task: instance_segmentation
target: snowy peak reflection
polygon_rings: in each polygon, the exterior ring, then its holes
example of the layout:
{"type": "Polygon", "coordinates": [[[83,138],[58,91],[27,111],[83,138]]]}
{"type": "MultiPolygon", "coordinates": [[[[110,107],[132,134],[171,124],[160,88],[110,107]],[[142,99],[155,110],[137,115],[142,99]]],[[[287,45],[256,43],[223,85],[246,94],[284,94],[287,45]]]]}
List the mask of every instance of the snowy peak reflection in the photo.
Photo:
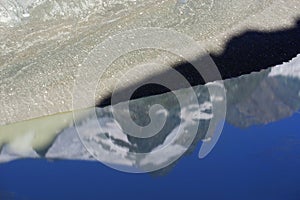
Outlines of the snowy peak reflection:
{"type": "MultiPolygon", "coordinates": [[[[46,155],[49,158],[64,158],[71,159],[83,157],[86,159],[88,154],[85,148],[98,160],[110,166],[126,166],[128,171],[136,171],[136,169],[147,172],[157,168],[168,166],[182,156],[183,153],[188,150],[190,146],[185,144],[193,144],[196,135],[198,141],[202,138],[204,138],[209,122],[213,116],[212,113],[212,104],[210,100],[207,87],[197,87],[195,89],[199,104],[195,105],[191,98],[186,98],[184,103],[185,107],[180,107],[176,97],[173,92],[168,93],[135,100],[129,101],[130,114],[135,123],[141,126],[151,123],[149,117],[149,108],[154,105],[159,104],[162,108],[155,113],[157,118],[166,118],[166,121],[162,129],[155,135],[151,137],[145,138],[134,137],[129,134],[124,132],[121,125],[113,116],[113,110],[117,105],[100,108],[95,109],[97,118],[93,118],[93,111],[91,111],[91,115],[77,124],[77,130],[85,147],[74,149],[79,146],[80,141],[76,133],[75,127],[71,127],[63,131],[58,137],[46,155]],[[62,146],[70,146],[70,152],[62,151],[62,146]],[[63,145],[64,140],[69,143],[63,145]],[[156,156],[158,151],[160,156],[156,156]],[[191,132],[195,132],[194,136],[191,132]],[[132,166],[132,169],[127,168],[132,166]],[[71,138],[73,133],[73,140],[71,138]]],[[[184,89],[179,91],[174,91],[179,95],[186,97],[188,89],[184,89]]],[[[124,110],[117,112],[122,116],[126,111],[124,106],[124,110]]],[[[125,124],[127,119],[124,118],[125,124]]]]}
{"type": "Polygon", "coordinates": [[[227,80],[225,83],[227,89],[228,105],[227,122],[240,127],[248,127],[254,125],[271,123],[290,116],[300,109],[300,55],[299,55],[291,61],[282,65],[271,68],[267,70],[234,79],[227,80]]]}
{"type": "MultiPolygon", "coordinates": [[[[178,127],[181,122],[185,131],[194,126],[193,120],[199,120],[199,124],[197,136],[186,153],[190,153],[201,140],[205,140],[205,134],[207,130],[209,122],[212,118],[212,109],[211,98],[219,98],[209,96],[206,86],[197,86],[193,88],[197,95],[200,105],[200,112],[195,112],[194,105],[190,105],[181,109],[172,93],[168,93],[130,101],[130,113],[133,120],[141,126],[149,124],[149,106],[160,103],[165,108],[157,113],[167,117],[166,124],[158,134],[153,137],[145,139],[137,138],[124,134],[114,119],[111,111],[112,107],[96,108],[98,120],[91,120],[87,119],[78,127],[86,132],[83,138],[96,152],[102,152],[102,161],[113,164],[124,165],[136,167],[146,167],[150,165],[159,165],[167,161],[172,157],[185,151],[179,143],[186,138],[182,137],[172,144],[172,150],[165,152],[164,157],[142,156],[144,157],[130,157],[128,152],[148,153],[162,148],[170,143],[178,131],[178,127]],[[99,122],[102,130],[99,132],[97,123],[99,122]],[[179,116],[182,112],[182,118],[179,116]]],[[[227,122],[240,127],[246,127],[259,124],[264,124],[276,121],[289,116],[300,109],[300,75],[299,71],[300,67],[300,55],[290,62],[270,69],[233,79],[226,80],[225,85],[227,92],[227,104],[228,102],[227,122]]],[[[46,157],[75,159],[88,158],[88,154],[83,147],[79,148],[72,148],[80,146],[79,139],[71,140],[71,137],[77,138],[74,127],[72,127],[63,131],[51,147],[46,157]],[[63,146],[69,146],[71,152],[61,151],[63,146]],[[68,142],[73,144],[63,144],[63,141],[68,142]]],[[[184,95],[185,89],[177,91],[184,95]]],[[[187,133],[184,137],[188,137],[187,133]]]]}

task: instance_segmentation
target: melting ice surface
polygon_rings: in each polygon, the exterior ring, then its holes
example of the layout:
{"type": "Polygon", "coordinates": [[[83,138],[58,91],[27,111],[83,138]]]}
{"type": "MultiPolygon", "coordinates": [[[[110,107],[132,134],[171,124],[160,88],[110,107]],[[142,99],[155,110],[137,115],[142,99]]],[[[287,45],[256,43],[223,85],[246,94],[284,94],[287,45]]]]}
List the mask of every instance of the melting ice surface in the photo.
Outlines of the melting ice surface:
{"type": "MultiPolygon", "coordinates": [[[[131,116],[137,124],[144,126],[149,123],[149,106],[159,103],[165,108],[156,112],[156,117],[166,117],[166,123],[162,130],[154,137],[145,139],[139,139],[125,134],[112,115],[112,106],[96,109],[97,118],[91,118],[89,114],[77,123],[77,131],[75,126],[70,124],[72,120],[72,114],[67,113],[43,120],[26,122],[30,124],[47,124],[49,128],[52,123],[57,125],[51,129],[33,128],[29,124],[26,129],[18,128],[18,124],[10,127],[1,127],[0,143],[2,147],[0,159],[3,162],[19,158],[30,157],[34,158],[43,157],[54,159],[89,160],[97,159],[110,166],[123,166],[127,171],[138,169],[142,171],[171,162],[173,167],[175,161],[183,155],[193,152],[200,142],[208,142],[213,138],[207,137],[206,132],[210,121],[213,117],[211,99],[216,97],[209,97],[206,86],[197,86],[193,88],[197,95],[201,111],[195,109],[194,105],[189,103],[187,99],[186,107],[180,108],[172,92],[129,101],[131,116]],[[164,149],[168,146],[162,157],[154,156],[148,153],[164,149]],[[188,132],[197,125],[198,132],[194,140],[188,132]],[[191,144],[188,149],[183,145],[185,140],[192,140],[191,144]],[[180,129],[186,133],[176,138],[180,125],[184,127],[180,129]],[[18,134],[10,135],[3,131],[11,131],[18,130],[18,134]],[[80,131],[80,138],[76,132],[80,131]],[[19,146],[23,148],[13,148],[19,146]],[[81,137],[84,144],[80,141],[81,137]],[[141,153],[139,155],[133,153],[141,153]]],[[[288,63],[255,73],[237,78],[227,80],[224,82],[227,92],[227,101],[228,105],[226,122],[235,126],[247,128],[254,125],[265,124],[289,117],[300,109],[300,55],[288,63]]],[[[177,92],[184,96],[186,89],[182,89],[177,92]]],[[[19,126],[25,128],[24,124],[19,126]]]]}

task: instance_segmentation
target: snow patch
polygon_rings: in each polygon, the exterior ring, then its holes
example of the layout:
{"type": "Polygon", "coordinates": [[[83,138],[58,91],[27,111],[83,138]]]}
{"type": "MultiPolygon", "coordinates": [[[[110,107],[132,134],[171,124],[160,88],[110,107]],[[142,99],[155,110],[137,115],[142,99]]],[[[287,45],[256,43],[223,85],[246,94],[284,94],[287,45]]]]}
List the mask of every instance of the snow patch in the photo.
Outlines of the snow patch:
{"type": "Polygon", "coordinates": [[[270,74],[269,72],[269,77],[281,76],[285,76],[295,78],[299,78],[300,80],[300,54],[298,54],[297,57],[296,57],[289,62],[283,64],[272,68],[270,74]]]}

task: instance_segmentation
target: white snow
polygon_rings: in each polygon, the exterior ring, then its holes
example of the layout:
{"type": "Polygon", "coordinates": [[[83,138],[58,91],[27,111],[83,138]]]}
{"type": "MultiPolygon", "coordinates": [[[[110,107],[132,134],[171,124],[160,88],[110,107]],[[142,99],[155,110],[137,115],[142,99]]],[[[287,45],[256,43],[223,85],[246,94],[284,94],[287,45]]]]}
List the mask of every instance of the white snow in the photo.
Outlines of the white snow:
{"type": "Polygon", "coordinates": [[[281,76],[286,76],[294,78],[299,78],[300,80],[300,54],[298,54],[297,57],[296,57],[289,62],[283,64],[272,68],[272,69],[269,75],[270,77],[281,76]]]}

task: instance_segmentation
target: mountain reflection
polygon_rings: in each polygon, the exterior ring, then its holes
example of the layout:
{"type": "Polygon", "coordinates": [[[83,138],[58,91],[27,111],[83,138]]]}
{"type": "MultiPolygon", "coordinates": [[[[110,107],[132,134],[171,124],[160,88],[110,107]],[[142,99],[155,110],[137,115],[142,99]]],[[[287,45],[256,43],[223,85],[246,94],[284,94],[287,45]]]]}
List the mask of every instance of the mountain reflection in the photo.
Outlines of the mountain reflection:
{"type": "MultiPolygon", "coordinates": [[[[122,126],[114,118],[112,111],[116,105],[99,108],[95,108],[97,118],[86,117],[79,122],[76,128],[74,125],[64,129],[45,149],[42,153],[32,147],[31,151],[16,152],[11,149],[9,143],[4,144],[1,150],[0,161],[4,162],[22,157],[45,157],[51,159],[61,159],[98,160],[112,167],[123,167],[125,171],[150,171],[158,166],[163,166],[162,173],[172,168],[179,158],[194,151],[199,142],[208,142],[211,138],[206,134],[210,122],[214,117],[212,99],[220,101],[225,100],[220,97],[210,97],[207,85],[200,85],[192,88],[195,92],[198,99],[199,105],[195,105],[187,95],[188,88],[175,91],[176,95],[185,97],[184,107],[181,107],[174,93],[170,92],[163,94],[136,99],[129,101],[130,115],[133,121],[140,126],[147,126],[151,121],[149,115],[149,107],[159,104],[163,106],[154,113],[157,120],[166,120],[164,126],[156,135],[146,138],[139,138],[129,135],[122,130],[122,126]],[[197,129],[196,135],[190,134],[197,129]],[[80,139],[76,131],[80,132],[80,139]],[[159,150],[161,154],[154,154],[159,150]]],[[[290,116],[300,109],[300,55],[288,63],[258,72],[236,78],[225,80],[224,85],[227,92],[227,106],[226,121],[235,126],[245,128],[250,126],[271,123],[290,116]]],[[[121,120],[124,112],[120,109],[119,115],[121,120]]]]}
{"type": "MultiPolygon", "coordinates": [[[[93,150],[93,154],[103,162],[111,166],[124,166],[128,168],[138,169],[142,171],[147,170],[154,166],[166,164],[175,157],[184,153],[187,154],[192,152],[201,140],[206,141],[206,133],[210,121],[213,117],[211,100],[208,91],[207,86],[200,85],[193,88],[197,95],[200,106],[200,113],[193,104],[189,104],[187,97],[187,107],[180,108],[175,96],[171,92],[160,95],[152,96],[134,100],[129,102],[131,116],[135,123],[139,125],[144,126],[150,123],[149,114],[149,107],[156,104],[162,105],[164,109],[157,111],[157,117],[164,116],[167,118],[165,125],[157,135],[149,138],[137,138],[126,134],[121,130],[119,125],[115,121],[112,114],[112,106],[101,108],[96,108],[97,120],[87,118],[81,122],[77,128],[82,133],[81,137],[87,149],[93,150]],[[182,142],[189,139],[189,129],[193,129],[196,124],[195,121],[199,122],[197,128],[198,132],[189,149],[186,149],[182,142]],[[179,131],[180,122],[183,126],[183,130],[187,131],[184,137],[176,138],[176,142],[173,139],[179,131]],[[146,153],[164,149],[162,156],[155,156],[146,153]],[[100,133],[98,127],[98,121],[101,128],[100,133]],[[136,157],[133,153],[140,153],[136,157]]],[[[270,123],[288,117],[300,109],[300,55],[289,63],[288,63],[259,72],[224,81],[227,92],[227,112],[226,121],[232,125],[244,128],[255,125],[270,123]]],[[[86,150],[80,141],[76,133],[75,127],[71,127],[64,130],[56,139],[45,155],[47,158],[74,159],[94,160],[86,150]]],[[[182,89],[176,92],[184,96],[187,89],[182,89]]]]}

